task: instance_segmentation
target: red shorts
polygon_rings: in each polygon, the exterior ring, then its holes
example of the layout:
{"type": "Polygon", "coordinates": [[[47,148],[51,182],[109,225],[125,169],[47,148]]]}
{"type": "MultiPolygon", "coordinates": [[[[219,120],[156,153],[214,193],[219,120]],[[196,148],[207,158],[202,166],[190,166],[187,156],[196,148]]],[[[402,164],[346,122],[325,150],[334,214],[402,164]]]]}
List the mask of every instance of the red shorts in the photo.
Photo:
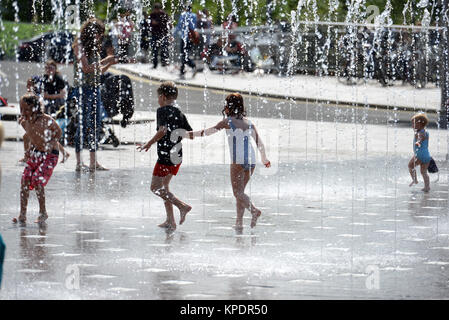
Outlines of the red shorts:
{"type": "Polygon", "coordinates": [[[168,175],[168,174],[177,175],[178,172],[180,167],[181,163],[173,166],[168,165],[164,165],[157,162],[154,168],[153,175],[153,176],[164,177],[168,175]]]}
{"type": "Polygon", "coordinates": [[[34,189],[37,185],[46,186],[58,162],[58,154],[35,151],[31,153],[30,159],[27,161],[22,177],[22,182],[26,181],[30,183],[30,190],[34,189]]]}

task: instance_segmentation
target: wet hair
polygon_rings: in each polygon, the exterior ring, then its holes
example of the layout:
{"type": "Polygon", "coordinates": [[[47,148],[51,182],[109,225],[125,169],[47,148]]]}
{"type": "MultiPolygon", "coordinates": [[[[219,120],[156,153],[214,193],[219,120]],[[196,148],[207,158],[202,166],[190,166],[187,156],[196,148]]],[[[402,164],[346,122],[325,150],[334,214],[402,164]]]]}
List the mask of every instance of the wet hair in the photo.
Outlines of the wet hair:
{"type": "Polygon", "coordinates": [[[83,48],[84,52],[88,58],[100,53],[103,38],[105,30],[105,27],[102,21],[96,18],[91,18],[85,22],[82,26],[80,30],[80,36],[79,38],[83,48]],[[101,39],[95,44],[95,39],[97,34],[101,34],[101,39]]]}
{"type": "Polygon", "coordinates": [[[33,114],[42,114],[41,104],[40,101],[39,97],[35,94],[31,92],[25,94],[21,97],[21,101],[23,101],[28,105],[30,106],[33,114]]]}
{"type": "Polygon", "coordinates": [[[162,5],[158,2],[156,2],[153,6],[154,10],[155,9],[161,10],[162,9],[162,5]]]}
{"type": "Polygon", "coordinates": [[[225,113],[225,109],[228,108],[229,112],[229,116],[234,116],[239,119],[242,119],[242,117],[246,116],[246,112],[244,106],[243,98],[241,94],[237,93],[232,93],[227,96],[225,100],[226,102],[225,108],[222,111],[223,116],[225,113]]]}
{"type": "Polygon", "coordinates": [[[426,114],[424,113],[416,113],[411,119],[411,121],[414,121],[418,123],[420,122],[423,123],[424,126],[428,126],[427,125],[429,121],[426,114]]]}
{"type": "Polygon", "coordinates": [[[178,90],[174,82],[168,81],[167,82],[163,82],[157,90],[158,95],[162,95],[168,99],[177,99],[178,94],[178,90]]]}

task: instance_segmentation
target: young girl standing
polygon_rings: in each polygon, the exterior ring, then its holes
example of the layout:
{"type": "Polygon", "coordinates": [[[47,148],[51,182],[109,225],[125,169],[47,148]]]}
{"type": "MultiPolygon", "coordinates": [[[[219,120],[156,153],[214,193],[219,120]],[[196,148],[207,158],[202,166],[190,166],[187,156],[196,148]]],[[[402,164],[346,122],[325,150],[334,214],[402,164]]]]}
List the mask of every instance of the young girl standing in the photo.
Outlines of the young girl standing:
{"type": "Polygon", "coordinates": [[[118,58],[112,55],[100,60],[101,47],[105,30],[104,24],[99,20],[95,18],[91,18],[82,25],[80,32],[80,36],[75,39],[73,46],[75,56],[74,67],[74,87],[78,88],[81,113],[75,136],[75,147],[77,164],[75,170],[80,171],[83,166],[81,162],[81,150],[83,143],[82,143],[86,136],[90,153],[90,158],[89,171],[107,170],[99,164],[96,159],[96,152],[98,148],[98,139],[101,128],[101,105],[100,82],[100,75],[105,72],[112,65],[118,63],[118,58]]]}
{"type": "Polygon", "coordinates": [[[247,119],[242,96],[238,93],[234,93],[227,96],[225,100],[226,102],[223,111],[224,119],[213,127],[199,131],[191,131],[187,133],[187,137],[191,139],[197,136],[207,136],[226,128],[231,159],[230,172],[231,183],[236,201],[237,214],[235,228],[240,231],[243,227],[242,223],[245,209],[249,210],[252,216],[251,224],[251,228],[255,227],[261,212],[251,201],[249,196],[245,193],[245,189],[255,169],[255,152],[250,142],[250,136],[254,139],[261,155],[261,160],[267,169],[271,165],[265,154],[265,147],[259,136],[255,126],[247,119]]]}
{"type": "Polygon", "coordinates": [[[414,154],[410,161],[408,166],[410,174],[412,178],[411,186],[418,183],[415,167],[420,165],[420,171],[424,181],[424,188],[421,190],[425,192],[430,192],[430,181],[428,173],[428,169],[431,158],[428,148],[429,134],[425,129],[426,125],[428,124],[428,120],[427,116],[423,113],[418,113],[413,116],[411,120],[412,126],[415,132],[414,136],[413,145],[414,154]]]}

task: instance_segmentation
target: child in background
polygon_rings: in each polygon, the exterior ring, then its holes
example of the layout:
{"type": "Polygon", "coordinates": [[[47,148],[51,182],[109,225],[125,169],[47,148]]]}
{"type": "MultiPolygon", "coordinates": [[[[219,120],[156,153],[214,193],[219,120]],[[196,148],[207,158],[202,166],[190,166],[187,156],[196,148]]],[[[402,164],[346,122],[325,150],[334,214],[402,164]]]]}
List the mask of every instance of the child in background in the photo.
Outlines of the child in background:
{"type": "MultiPolygon", "coordinates": [[[[3,264],[5,253],[6,247],[2,239],[1,234],[0,236],[0,289],[1,287],[2,278],[3,264]]],[[[0,120],[0,147],[1,147],[4,137],[4,130],[2,124],[0,120]]],[[[1,166],[0,168],[0,185],[1,183],[1,166]]]]}
{"type": "Polygon", "coordinates": [[[173,212],[173,204],[180,210],[180,225],[184,222],[187,214],[192,208],[191,206],[178,199],[169,189],[169,184],[173,176],[177,174],[182,161],[182,148],[181,141],[186,130],[192,130],[192,129],[185,116],[178,108],[176,101],[178,94],[178,90],[173,82],[163,82],[157,91],[158,95],[158,102],[160,106],[157,110],[157,133],[144,145],[138,145],[138,151],[144,150],[148,151],[153,144],[157,142],[157,147],[158,159],[153,172],[151,187],[153,193],[162,198],[165,206],[167,218],[159,227],[166,228],[170,230],[176,229],[176,224],[173,212]]]}
{"type": "Polygon", "coordinates": [[[424,181],[424,188],[421,190],[425,192],[430,192],[430,181],[428,173],[428,169],[431,158],[428,148],[429,134],[425,129],[426,125],[428,124],[428,120],[427,116],[423,113],[418,113],[413,116],[411,120],[412,126],[415,132],[414,136],[413,145],[414,154],[409,162],[408,166],[410,174],[412,178],[411,186],[418,183],[416,171],[415,167],[420,165],[420,171],[424,181]]]}
{"type": "MultiPolygon", "coordinates": [[[[2,122],[0,120],[0,148],[2,144],[4,139],[4,130],[2,122]]],[[[1,163],[0,165],[0,190],[1,188],[1,163]]]]}
{"type": "Polygon", "coordinates": [[[29,193],[30,190],[35,189],[38,199],[40,212],[36,223],[43,223],[48,217],[45,205],[45,187],[51,177],[53,171],[57,164],[59,155],[58,146],[58,141],[62,134],[61,130],[54,119],[43,113],[39,99],[34,93],[28,93],[21,97],[20,103],[21,115],[19,122],[25,130],[30,143],[29,148],[26,152],[28,160],[23,173],[21,183],[20,202],[21,206],[19,218],[13,218],[14,223],[20,222],[25,224],[29,193]]]}
{"type": "Polygon", "coordinates": [[[234,93],[226,96],[226,103],[222,112],[226,117],[215,126],[204,130],[186,133],[188,138],[192,139],[196,136],[204,136],[210,135],[219,131],[225,128],[228,138],[231,160],[230,171],[233,193],[236,199],[237,215],[235,229],[240,232],[243,228],[243,217],[245,209],[250,210],[252,217],[251,224],[251,228],[255,227],[261,212],[251,201],[249,196],[245,193],[245,189],[254,171],[256,162],[254,150],[250,143],[250,136],[254,139],[260,152],[263,163],[267,168],[271,166],[270,162],[266,157],[264,145],[259,136],[255,126],[247,119],[242,96],[238,93],[234,93]]]}
{"type": "MultiPolygon", "coordinates": [[[[34,76],[34,77],[28,79],[27,82],[27,92],[34,94],[39,97],[39,81],[40,81],[38,77],[34,76]]],[[[23,158],[19,160],[19,163],[24,164],[29,160],[27,150],[29,150],[30,146],[30,142],[27,134],[25,133],[23,137],[24,149],[25,154],[23,158]]],[[[68,159],[70,155],[60,143],[58,141],[58,148],[60,152],[61,152],[63,156],[61,162],[62,163],[63,163],[68,159]]]]}

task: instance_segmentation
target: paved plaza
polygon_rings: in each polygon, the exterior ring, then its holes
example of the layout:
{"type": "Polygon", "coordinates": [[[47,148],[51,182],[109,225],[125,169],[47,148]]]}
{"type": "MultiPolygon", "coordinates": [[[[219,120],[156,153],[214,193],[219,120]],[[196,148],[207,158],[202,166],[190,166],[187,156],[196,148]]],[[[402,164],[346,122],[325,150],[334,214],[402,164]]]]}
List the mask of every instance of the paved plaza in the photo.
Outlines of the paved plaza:
{"type": "MultiPolygon", "coordinates": [[[[449,258],[447,131],[430,128],[430,149],[440,168],[440,175],[431,175],[431,192],[423,194],[422,183],[410,189],[407,165],[411,152],[412,128],[398,124],[380,125],[254,118],[254,122],[264,140],[273,168],[266,169],[259,163],[246,191],[263,212],[256,227],[250,228],[250,215],[245,213],[243,233],[234,231],[235,205],[229,178],[229,157],[224,132],[201,140],[183,140],[184,158],[180,173],[173,180],[171,191],[193,206],[184,224],[170,234],[157,227],[165,218],[163,203],[149,189],[156,153],[155,148],[144,154],[136,151],[134,143],[145,141],[155,133],[155,122],[114,128],[122,143],[117,149],[107,144],[99,154],[99,161],[111,171],[92,174],[75,172],[74,148],[67,148],[72,155],[67,163],[58,165],[46,189],[49,218],[46,225],[40,227],[33,223],[38,207],[35,193],[30,196],[27,225],[13,225],[10,220],[19,212],[19,186],[23,167],[17,164],[23,153],[22,142],[13,140],[23,134],[15,122],[4,121],[7,139],[0,152],[2,175],[0,199],[0,231],[7,246],[7,251],[0,299],[311,299],[447,299],[449,258]]],[[[198,129],[215,124],[222,116],[187,114],[193,128],[198,129]]],[[[144,117],[154,120],[155,114],[150,112],[144,117]]]]}

